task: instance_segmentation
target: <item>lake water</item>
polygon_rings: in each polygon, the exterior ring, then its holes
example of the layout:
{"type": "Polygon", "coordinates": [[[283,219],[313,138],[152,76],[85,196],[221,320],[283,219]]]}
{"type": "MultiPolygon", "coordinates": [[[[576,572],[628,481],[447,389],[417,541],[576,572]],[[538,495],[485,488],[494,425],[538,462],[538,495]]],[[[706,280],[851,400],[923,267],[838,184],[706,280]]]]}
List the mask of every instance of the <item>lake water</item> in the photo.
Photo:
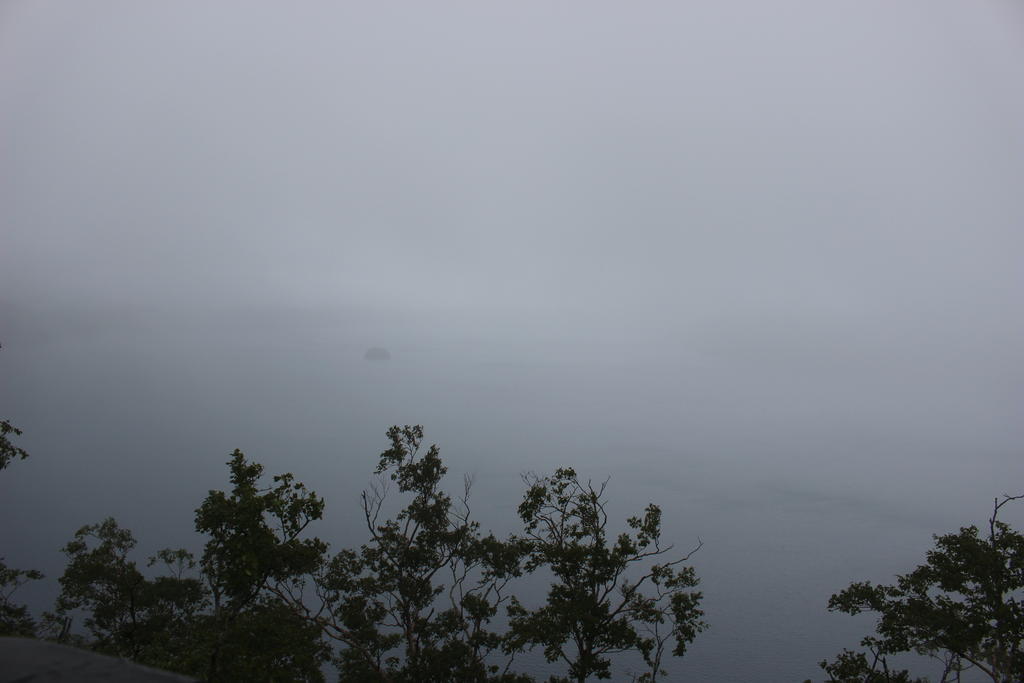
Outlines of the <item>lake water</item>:
{"type": "MultiPolygon", "coordinates": [[[[367,326],[239,317],[178,328],[149,315],[56,335],[28,325],[3,340],[1,413],[26,430],[22,442],[33,458],[2,473],[0,515],[0,544],[10,566],[43,568],[49,578],[19,593],[38,611],[51,602],[63,563],[58,550],[79,526],[112,515],[140,537],[139,559],[163,546],[198,546],[191,515],[209,489],[226,487],[226,456],[237,446],[272,472],[291,471],[327,499],[326,519],[315,532],[336,546],[362,541],[357,493],[367,485],[389,424],[423,423],[429,443],[439,443],[455,490],[465,472],[475,477],[475,511],[486,529],[514,531],[522,473],[572,465],[585,477],[610,478],[608,496],[614,519],[623,520],[653,501],[664,509],[664,536],[683,552],[704,541],[692,561],[702,581],[708,631],[700,635],[685,658],[668,663],[674,680],[793,681],[820,677],[816,664],[866,635],[871,621],[826,613],[827,598],[854,580],[886,581],[922,560],[932,535],[985,520],[995,495],[1022,491],[1021,427],[1006,406],[1010,383],[966,361],[944,364],[942,357],[915,358],[897,349],[854,349],[828,363],[810,352],[693,338],[633,344],[607,336],[524,339],[494,331],[369,335],[367,326]],[[367,346],[387,346],[391,361],[364,361],[367,346]]],[[[1022,509],[1009,509],[1007,520],[1020,523],[1022,509]]],[[[528,657],[526,667],[537,672],[544,667],[528,657]]]]}

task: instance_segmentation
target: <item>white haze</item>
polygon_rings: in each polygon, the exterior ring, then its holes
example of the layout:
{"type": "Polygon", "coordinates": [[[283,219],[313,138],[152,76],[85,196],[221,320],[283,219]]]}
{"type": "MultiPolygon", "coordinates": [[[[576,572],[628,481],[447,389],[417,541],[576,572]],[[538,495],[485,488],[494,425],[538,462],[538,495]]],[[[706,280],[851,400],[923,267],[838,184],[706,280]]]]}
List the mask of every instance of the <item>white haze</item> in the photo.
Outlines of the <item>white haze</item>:
{"type": "Polygon", "coordinates": [[[868,624],[824,611],[829,594],[858,579],[887,580],[921,560],[931,535],[985,519],[994,495],[1024,492],[1024,316],[1024,11],[1016,2],[750,2],[697,3],[276,3],[6,2],[0,11],[0,415],[26,430],[21,444],[34,455],[0,475],[0,550],[11,566],[43,568],[50,577],[22,593],[38,611],[53,597],[64,544],[78,526],[112,515],[139,534],[143,551],[195,542],[190,515],[209,488],[226,486],[226,455],[237,446],[275,472],[288,469],[328,498],[322,534],[336,544],[360,541],[355,493],[365,486],[391,423],[423,423],[456,475],[475,472],[479,515],[491,528],[512,530],[522,471],[569,465],[609,483],[613,506],[625,516],[653,500],[665,508],[666,534],[683,548],[705,541],[694,561],[703,580],[710,629],[672,669],[680,678],[717,681],[796,680],[817,676],[816,662],[856,643],[868,624]],[[362,354],[373,345],[390,349],[392,362],[367,363],[362,354]]]}

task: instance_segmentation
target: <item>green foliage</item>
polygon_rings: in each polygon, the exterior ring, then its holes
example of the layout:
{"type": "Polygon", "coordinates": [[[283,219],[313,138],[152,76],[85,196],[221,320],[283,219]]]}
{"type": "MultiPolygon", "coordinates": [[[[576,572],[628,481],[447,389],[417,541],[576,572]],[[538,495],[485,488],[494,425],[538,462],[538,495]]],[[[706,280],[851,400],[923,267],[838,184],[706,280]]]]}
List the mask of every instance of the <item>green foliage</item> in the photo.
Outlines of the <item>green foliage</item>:
{"type": "Polygon", "coordinates": [[[871,656],[863,652],[844,650],[831,662],[822,662],[821,666],[829,676],[829,681],[833,683],[927,683],[927,679],[921,678],[911,679],[908,670],[890,670],[886,658],[878,647],[877,640],[866,637],[861,643],[868,651],[871,656]]]}
{"type": "Polygon", "coordinates": [[[310,523],[322,517],[324,501],[287,473],[273,477],[274,486],[260,488],[259,481],[264,469],[261,465],[248,462],[241,451],[235,450],[228,464],[233,488],[230,494],[220,491],[211,491],[196,513],[196,530],[209,536],[201,561],[203,572],[209,583],[216,609],[232,613],[242,609],[256,598],[268,580],[283,581],[312,571],[327,546],[318,539],[304,539],[299,537],[310,523]]]}
{"type": "Polygon", "coordinates": [[[12,434],[19,437],[23,432],[6,420],[0,420],[0,470],[5,469],[10,463],[16,459],[26,459],[29,455],[24,449],[16,446],[11,442],[8,435],[12,434]]]}
{"type": "MultiPolygon", "coordinates": [[[[35,635],[36,625],[26,606],[14,603],[12,599],[15,592],[28,581],[43,579],[43,574],[35,570],[19,570],[8,567],[0,556],[0,636],[15,636],[30,637],[35,635]]],[[[29,454],[23,449],[14,445],[8,435],[20,436],[23,432],[5,420],[0,420],[0,470],[4,469],[16,458],[24,460],[29,454]]]]}
{"type": "Polygon", "coordinates": [[[573,469],[558,469],[552,477],[527,476],[528,489],[518,512],[526,527],[527,570],[546,568],[555,576],[545,604],[531,611],[514,598],[510,609],[512,635],[509,648],[542,646],[548,662],[562,661],[569,669],[567,680],[583,681],[590,677],[610,678],[612,654],[633,651],[641,654],[648,669],[642,680],[653,681],[665,673],[660,666],[668,644],[673,644],[671,654],[682,657],[688,645],[705,626],[699,604],[702,594],[692,590],[699,582],[692,567],[681,566],[695,551],[672,560],[667,557],[674,547],[661,545],[661,510],[649,504],[641,517],[628,518],[629,532],[610,539],[604,497],[607,481],[596,488],[590,482],[582,483],[573,469]]]}
{"type": "Polygon", "coordinates": [[[228,462],[232,492],[211,491],[196,513],[196,530],[209,536],[200,562],[203,578],[210,591],[212,610],[206,621],[209,656],[205,676],[206,680],[322,680],[320,665],[326,655],[317,627],[300,618],[269,590],[270,584],[298,586],[306,574],[316,569],[327,546],[317,538],[300,538],[310,522],[322,518],[324,501],[289,474],[273,476],[273,486],[260,486],[263,466],[248,462],[238,449],[228,462]]]}
{"type": "Polygon", "coordinates": [[[21,570],[10,568],[0,559],[0,636],[12,636],[31,637],[35,635],[36,625],[26,606],[15,604],[12,600],[13,593],[28,581],[42,579],[43,575],[35,570],[21,570]]]}
{"type": "Polygon", "coordinates": [[[908,671],[888,672],[887,656],[908,651],[935,657],[944,663],[943,681],[973,667],[995,682],[1024,681],[1024,536],[997,518],[1002,506],[1024,495],[997,500],[985,535],[975,526],[963,527],[956,533],[935,537],[935,548],[927,553],[926,563],[905,575],[898,576],[895,585],[876,585],[866,582],[853,584],[830,599],[828,609],[849,614],[877,612],[876,637],[865,638],[862,642],[872,656],[845,651],[834,662],[821,664],[833,681],[909,681],[908,671]]]}
{"type": "Polygon", "coordinates": [[[321,667],[327,660],[328,653],[321,639],[319,629],[296,615],[292,609],[279,600],[263,596],[238,613],[226,624],[214,617],[204,620],[211,628],[202,643],[205,653],[217,650],[216,670],[207,662],[207,671],[201,676],[208,681],[247,683],[254,681],[324,681],[321,667]]]}
{"type": "MultiPolygon", "coordinates": [[[[205,589],[198,579],[175,575],[147,579],[128,556],[137,543],[130,531],[119,526],[114,519],[109,518],[98,524],[85,526],[75,533],[74,539],[62,549],[70,561],[60,579],[61,591],[57,603],[57,618],[69,618],[77,609],[85,613],[84,623],[91,636],[90,647],[104,653],[127,658],[150,665],[196,672],[195,666],[183,666],[195,644],[195,617],[206,605],[205,589]]],[[[157,556],[162,559],[174,557],[180,565],[192,565],[192,558],[187,552],[164,550],[157,556]]]]}
{"type": "Polygon", "coordinates": [[[70,560],[62,576],[56,614],[49,615],[51,636],[145,664],[197,676],[209,681],[324,680],[320,668],[327,655],[317,626],[301,618],[268,588],[269,582],[295,582],[317,564],[326,547],[320,540],[299,538],[308,524],[322,515],[323,501],[288,474],[275,477],[273,487],[260,487],[261,466],[247,462],[242,452],[235,451],[229,463],[233,488],[230,493],[212,490],[196,514],[196,529],[210,535],[199,564],[187,550],[160,550],[148,563],[163,566],[165,574],[148,579],[129,556],[137,543],[133,535],[111,519],[81,528],[63,550],[70,560]],[[69,634],[70,618],[82,612],[89,639],[69,634]]]}
{"type": "MultiPolygon", "coordinates": [[[[482,531],[471,515],[469,478],[456,498],[444,490],[445,469],[436,445],[421,452],[422,426],[389,429],[390,448],[381,454],[376,469],[378,484],[362,494],[362,512],[369,538],[366,544],[329,555],[326,543],[306,534],[309,525],[323,516],[324,501],[287,473],[263,483],[263,468],[235,450],[229,461],[230,491],[211,491],[196,511],[195,529],[208,538],[198,561],[186,550],[160,550],[148,563],[164,570],[154,577],[131,560],[136,538],[112,519],[81,528],[63,550],[68,557],[56,613],[47,615],[45,629],[57,639],[212,681],[322,681],[322,665],[332,660],[344,680],[402,683],[465,681],[522,682],[532,680],[511,670],[516,654],[541,643],[550,660],[564,659],[574,680],[610,676],[610,655],[628,650],[641,654],[649,669],[640,680],[656,681],[667,649],[680,656],[703,626],[694,570],[664,556],[673,548],[660,546],[661,511],[651,504],[641,517],[628,519],[630,532],[608,539],[603,490],[581,484],[572,470],[560,470],[550,479],[533,478],[520,511],[527,535],[502,539],[482,531]],[[510,585],[525,572],[544,569],[555,577],[545,605],[531,612],[510,594],[510,585]],[[71,618],[82,614],[88,638],[70,633],[71,618]]],[[[11,579],[35,578],[24,572],[11,579]]]]}
{"type": "Polygon", "coordinates": [[[518,680],[492,660],[503,639],[489,625],[507,599],[506,586],[520,574],[520,547],[480,532],[478,523],[470,519],[468,479],[458,503],[441,489],[445,470],[436,445],[421,454],[422,426],[393,427],[388,431],[391,447],[381,454],[376,472],[381,483],[362,495],[362,507],[370,541],[356,550],[345,549],[326,562],[315,580],[321,604],[315,614],[294,598],[290,602],[320,624],[327,636],[343,645],[336,662],[343,680],[380,681],[451,681],[518,680]],[[381,519],[392,486],[407,502],[392,519],[381,519]]]}

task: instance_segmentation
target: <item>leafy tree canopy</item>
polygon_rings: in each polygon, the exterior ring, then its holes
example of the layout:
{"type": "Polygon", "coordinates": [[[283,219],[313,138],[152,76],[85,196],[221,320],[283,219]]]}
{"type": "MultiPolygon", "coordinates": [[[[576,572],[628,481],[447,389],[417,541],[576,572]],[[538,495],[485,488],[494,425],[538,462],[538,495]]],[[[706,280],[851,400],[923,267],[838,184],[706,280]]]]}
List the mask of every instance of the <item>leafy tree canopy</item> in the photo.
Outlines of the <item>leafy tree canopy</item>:
{"type": "Polygon", "coordinates": [[[9,435],[21,436],[22,431],[6,420],[0,420],[0,470],[5,469],[10,463],[16,459],[26,459],[29,454],[22,448],[15,446],[11,441],[9,435]]]}
{"type": "Polygon", "coordinates": [[[866,637],[861,643],[868,653],[846,650],[833,661],[820,663],[833,682],[912,681],[907,670],[890,671],[887,658],[893,654],[911,652],[938,658],[943,664],[942,681],[959,680],[960,673],[971,668],[997,683],[1024,681],[1024,536],[997,518],[1002,506],[1023,496],[1008,496],[996,501],[985,532],[974,526],[962,527],[959,532],[935,537],[935,547],[927,553],[926,562],[908,574],[898,576],[895,585],[875,585],[869,582],[855,583],[830,598],[829,610],[851,614],[866,612],[878,614],[874,635],[866,637]]]}
{"type": "Polygon", "coordinates": [[[381,454],[377,468],[378,484],[362,494],[362,513],[370,541],[356,549],[346,549],[325,560],[314,580],[319,601],[315,610],[292,593],[281,587],[278,594],[323,628],[324,634],[342,647],[335,660],[343,680],[428,682],[433,681],[521,680],[509,671],[511,658],[502,666],[494,659],[504,638],[490,624],[508,598],[508,583],[521,574],[519,544],[480,533],[479,524],[471,519],[469,504],[470,480],[465,480],[462,495],[454,500],[441,486],[446,471],[436,445],[422,451],[423,428],[418,426],[393,427],[387,432],[391,447],[381,454]],[[406,504],[386,518],[385,507],[396,494],[406,504]]]}
{"type": "Polygon", "coordinates": [[[164,568],[164,574],[149,579],[130,557],[136,543],[134,536],[111,519],[81,528],[64,548],[69,561],[62,577],[56,613],[48,616],[53,637],[146,664],[200,677],[207,681],[323,680],[321,666],[328,656],[317,627],[299,616],[267,588],[270,581],[288,581],[311,570],[326,547],[320,540],[299,538],[307,525],[322,514],[323,501],[287,474],[274,477],[272,486],[261,486],[262,466],[248,462],[240,451],[235,451],[228,463],[233,487],[230,492],[212,491],[196,513],[196,529],[209,537],[199,562],[186,550],[163,549],[148,561],[164,568]],[[88,639],[68,632],[74,614],[83,614],[88,639]]]}
{"type": "MultiPolygon", "coordinates": [[[[37,626],[26,606],[17,604],[13,600],[14,593],[28,581],[43,579],[43,574],[36,570],[21,570],[8,567],[0,556],[0,636],[15,636],[30,637],[35,635],[37,626]]],[[[20,436],[23,432],[6,420],[0,420],[0,470],[4,469],[15,459],[26,459],[29,455],[24,449],[16,446],[11,442],[9,435],[20,436]]]]}
{"type": "MultiPolygon", "coordinates": [[[[584,484],[571,469],[559,469],[552,477],[527,477],[528,489],[519,511],[526,533],[502,538],[483,532],[471,515],[469,478],[455,496],[445,488],[446,468],[435,445],[424,449],[422,426],[392,427],[388,432],[390,447],[379,456],[376,483],[360,497],[367,543],[330,554],[327,544],[307,532],[323,516],[324,500],[286,473],[265,481],[263,467],[236,450],[229,459],[230,489],[210,491],[195,513],[195,528],[207,539],[198,558],[183,549],[163,549],[149,559],[148,568],[135,564],[136,537],[112,518],[80,528],[63,550],[68,559],[55,612],[45,616],[45,629],[51,638],[212,681],[321,681],[328,660],[338,668],[342,679],[395,683],[468,681],[512,683],[533,680],[512,670],[517,654],[540,645],[549,661],[566,664],[571,680],[610,677],[613,656],[630,651],[645,662],[644,682],[662,677],[665,654],[680,655],[704,627],[695,572],[661,540],[661,510],[653,504],[625,523],[629,531],[612,536],[605,511],[605,485],[584,484]],[[527,572],[552,576],[551,588],[539,606],[529,607],[511,595],[512,584],[527,572]],[[86,634],[71,631],[72,619],[80,619],[86,634]]],[[[29,572],[0,574],[8,583],[36,577],[29,572]]]]}
{"type": "Polygon", "coordinates": [[[705,625],[699,605],[702,593],[692,590],[699,582],[692,567],[683,565],[701,545],[683,556],[672,556],[673,546],[661,544],[661,509],[649,504],[642,515],[627,520],[628,531],[611,538],[605,496],[607,481],[598,486],[580,480],[573,469],[563,468],[550,477],[526,476],[528,488],[518,512],[526,528],[527,570],[546,568],[555,576],[545,604],[531,611],[514,598],[511,605],[513,647],[541,645],[548,662],[562,661],[569,668],[567,680],[584,681],[591,676],[611,678],[611,655],[632,651],[640,653],[648,669],[640,680],[653,681],[665,674],[661,664],[668,644],[673,655],[680,657],[705,625]]]}

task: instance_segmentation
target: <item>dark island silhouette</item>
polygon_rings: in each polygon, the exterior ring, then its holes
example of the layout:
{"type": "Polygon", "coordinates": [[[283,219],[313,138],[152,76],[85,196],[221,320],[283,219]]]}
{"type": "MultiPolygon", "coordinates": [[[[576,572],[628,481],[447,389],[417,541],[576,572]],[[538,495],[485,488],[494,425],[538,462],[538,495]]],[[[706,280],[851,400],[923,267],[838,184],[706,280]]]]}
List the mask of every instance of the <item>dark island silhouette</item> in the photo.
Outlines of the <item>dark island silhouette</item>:
{"type": "Polygon", "coordinates": [[[387,349],[380,347],[371,347],[364,353],[364,359],[370,361],[386,361],[391,359],[391,354],[387,349]]]}

